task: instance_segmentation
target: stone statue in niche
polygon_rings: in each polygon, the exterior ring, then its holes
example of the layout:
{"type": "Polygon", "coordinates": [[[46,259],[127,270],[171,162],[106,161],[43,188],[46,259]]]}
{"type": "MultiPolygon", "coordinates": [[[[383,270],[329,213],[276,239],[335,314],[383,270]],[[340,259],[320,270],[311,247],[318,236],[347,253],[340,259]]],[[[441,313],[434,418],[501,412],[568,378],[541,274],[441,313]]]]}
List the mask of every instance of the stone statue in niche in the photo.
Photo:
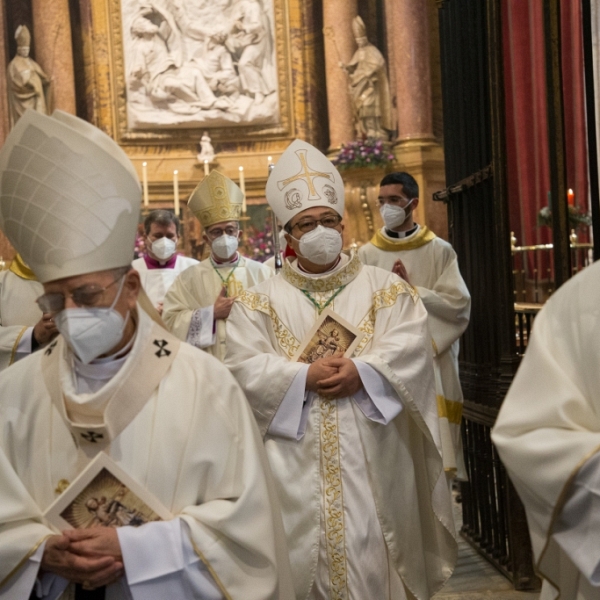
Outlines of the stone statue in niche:
{"type": "Polygon", "coordinates": [[[128,120],[130,128],[185,127],[261,124],[276,123],[279,119],[279,107],[273,21],[273,0],[123,0],[122,4],[128,120]]]}
{"type": "Polygon", "coordinates": [[[197,157],[198,161],[202,163],[205,161],[208,161],[208,163],[212,163],[215,157],[215,153],[212,141],[207,131],[204,131],[200,141],[200,151],[197,157]]]}
{"type": "Polygon", "coordinates": [[[7,67],[7,78],[11,125],[12,127],[28,108],[45,114],[49,113],[48,93],[50,84],[50,80],[39,65],[29,56],[31,38],[31,34],[26,26],[19,26],[14,34],[17,42],[17,53],[7,67]]]}
{"type": "Polygon", "coordinates": [[[388,140],[390,134],[395,128],[394,117],[385,60],[380,51],[367,40],[365,24],[359,15],[352,21],[352,29],[358,48],[348,64],[339,63],[341,67],[348,73],[350,94],[352,102],[355,129],[357,138],[365,137],[383,140],[388,140]]]}

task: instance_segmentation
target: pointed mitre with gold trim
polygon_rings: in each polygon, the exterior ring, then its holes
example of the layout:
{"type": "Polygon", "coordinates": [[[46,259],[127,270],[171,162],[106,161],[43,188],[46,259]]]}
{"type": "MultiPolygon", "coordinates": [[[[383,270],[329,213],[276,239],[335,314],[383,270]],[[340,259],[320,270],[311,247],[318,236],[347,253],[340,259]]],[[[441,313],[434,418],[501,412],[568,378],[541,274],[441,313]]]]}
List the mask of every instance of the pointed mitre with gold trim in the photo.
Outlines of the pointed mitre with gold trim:
{"type": "Polygon", "coordinates": [[[240,188],[231,180],[214,169],[198,185],[192,193],[188,202],[189,207],[205,229],[216,223],[228,221],[239,221],[241,212],[244,195],[240,188]]]}
{"type": "Polygon", "coordinates": [[[344,217],[344,184],[339,172],[327,157],[313,146],[301,140],[295,140],[284,152],[271,173],[267,182],[266,191],[267,200],[280,222],[284,225],[297,214],[309,208],[316,207],[328,207],[337,212],[340,216],[344,217]]]}
{"type": "Polygon", "coordinates": [[[12,130],[0,152],[0,228],[42,283],[77,275],[127,266],[132,260],[141,202],[141,188],[135,169],[122,149],[108,136],[92,125],[74,116],[56,110],[51,117],[28,109],[12,130]]]}

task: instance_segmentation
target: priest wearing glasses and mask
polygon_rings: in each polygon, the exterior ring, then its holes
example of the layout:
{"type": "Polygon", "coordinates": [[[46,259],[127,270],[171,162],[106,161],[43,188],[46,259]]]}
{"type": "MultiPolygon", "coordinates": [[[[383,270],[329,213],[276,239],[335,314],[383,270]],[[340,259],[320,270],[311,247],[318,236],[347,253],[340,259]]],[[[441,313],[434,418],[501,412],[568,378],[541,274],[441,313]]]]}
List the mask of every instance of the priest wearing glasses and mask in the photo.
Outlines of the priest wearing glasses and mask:
{"type": "Polygon", "coordinates": [[[176,215],[166,210],[154,210],[148,214],[144,221],[144,238],[145,251],[143,256],[134,260],[131,265],[139,272],[142,286],[160,315],[163,311],[163,302],[166,293],[178,275],[186,269],[198,263],[195,259],[178,254],[176,250],[180,232],[180,222],[176,215]]]}
{"type": "Polygon", "coordinates": [[[287,599],[293,598],[280,511],[257,427],[243,394],[226,368],[213,358],[177,340],[162,327],[140,285],[139,274],[129,266],[140,209],[140,187],[135,170],[120,147],[94,126],[58,110],[50,118],[28,110],[10,133],[0,153],[0,227],[42,283],[45,292],[37,300],[42,312],[52,314],[60,335],[47,348],[20,361],[0,375],[0,598],[13,600],[48,599],[163,600],[167,598],[222,598],[287,599]],[[132,526],[58,530],[43,517],[45,511],[101,451],[166,507],[175,518],[132,526]]]}
{"type": "Polygon", "coordinates": [[[393,273],[363,264],[358,257],[342,254],[344,187],[339,173],[321,151],[298,139],[287,148],[268,179],[266,198],[287,232],[287,240],[298,256],[285,264],[278,275],[238,295],[227,323],[227,364],[247,395],[264,440],[281,502],[297,598],[316,600],[321,598],[380,599],[430,598],[451,575],[457,552],[449,492],[443,470],[432,361],[432,349],[425,307],[412,287],[393,273]],[[305,364],[294,360],[297,351],[326,307],[364,334],[351,359],[333,355],[305,364]]]}
{"type": "Polygon", "coordinates": [[[243,192],[234,182],[214,169],[201,182],[190,196],[188,205],[202,225],[204,231],[203,238],[210,250],[209,257],[181,274],[175,281],[165,297],[163,318],[167,326],[178,338],[206,351],[223,361],[225,356],[226,342],[225,322],[230,313],[233,302],[242,291],[271,277],[274,273],[269,267],[241,255],[238,250],[240,234],[239,222],[243,198],[243,192]]]}
{"type": "Polygon", "coordinates": [[[428,313],[428,321],[434,353],[434,371],[445,469],[449,480],[455,477],[460,480],[466,479],[462,445],[461,424],[463,397],[459,376],[459,340],[469,323],[471,301],[470,294],[460,272],[456,253],[450,244],[437,236],[425,226],[420,225],[414,220],[415,210],[419,203],[419,187],[414,178],[406,172],[396,172],[387,175],[381,180],[378,199],[384,226],[371,240],[357,251],[364,264],[376,266],[395,273],[415,287],[428,313]]]}

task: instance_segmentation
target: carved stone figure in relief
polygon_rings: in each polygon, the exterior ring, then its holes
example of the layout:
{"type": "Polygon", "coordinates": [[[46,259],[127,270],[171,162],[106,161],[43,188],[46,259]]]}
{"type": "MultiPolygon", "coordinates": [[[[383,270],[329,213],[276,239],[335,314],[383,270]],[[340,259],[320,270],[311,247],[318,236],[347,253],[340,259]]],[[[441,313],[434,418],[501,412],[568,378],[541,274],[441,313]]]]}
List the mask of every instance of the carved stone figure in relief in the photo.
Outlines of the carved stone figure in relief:
{"type": "Polygon", "coordinates": [[[389,134],[395,127],[385,60],[380,51],[367,40],[365,25],[358,15],[353,21],[352,28],[358,47],[352,58],[348,64],[339,63],[341,67],[348,73],[350,82],[349,86],[353,107],[355,127],[357,138],[365,137],[388,140],[389,134]]]}
{"type": "Polygon", "coordinates": [[[279,107],[273,24],[273,0],[123,0],[124,45],[127,85],[127,106],[129,125],[133,128],[210,125],[276,123],[279,117],[279,107]]]}
{"type": "Polygon", "coordinates": [[[39,65],[29,56],[30,49],[31,35],[26,26],[19,26],[14,34],[17,42],[17,54],[8,65],[7,70],[8,95],[10,110],[11,127],[13,126],[28,108],[47,115],[49,111],[48,95],[50,80],[39,65]]]}

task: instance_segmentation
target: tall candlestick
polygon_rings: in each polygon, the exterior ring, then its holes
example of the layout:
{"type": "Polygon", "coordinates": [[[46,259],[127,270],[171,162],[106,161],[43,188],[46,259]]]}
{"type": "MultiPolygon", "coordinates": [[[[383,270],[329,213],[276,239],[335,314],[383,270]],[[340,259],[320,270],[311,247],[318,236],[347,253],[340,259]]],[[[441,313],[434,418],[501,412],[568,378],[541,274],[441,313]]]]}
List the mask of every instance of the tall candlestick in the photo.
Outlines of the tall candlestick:
{"type": "Polygon", "coordinates": [[[575,202],[575,197],[573,189],[569,189],[567,195],[568,201],[568,205],[570,206],[574,206],[575,202]]]}
{"type": "Polygon", "coordinates": [[[209,163],[208,159],[204,159],[204,174],[205,176],[209,175],[210,170],[209,169],[209,163]]]}
{"type": "Polygon", "coordinates": [[[143,204],[146,209],[149,205],[148,185],[147,162],[142,162],[142,173],[143,195],[143,204]]]}
{"type": "Polygon", "coordinates": [[[179,190],[178,174],[178,170],[174,170],[173,175],[174,200],[174,206],[175,216],[179,216],[180,211],[179,190]]]}
{"type": "Polygon", "coordinates": [[[242,214],[246,216],[247,208],[246,200],[245,185],[244,170],[243,166],[239,166],[239,186],[243,194],[242,209],[242,214]]]}

